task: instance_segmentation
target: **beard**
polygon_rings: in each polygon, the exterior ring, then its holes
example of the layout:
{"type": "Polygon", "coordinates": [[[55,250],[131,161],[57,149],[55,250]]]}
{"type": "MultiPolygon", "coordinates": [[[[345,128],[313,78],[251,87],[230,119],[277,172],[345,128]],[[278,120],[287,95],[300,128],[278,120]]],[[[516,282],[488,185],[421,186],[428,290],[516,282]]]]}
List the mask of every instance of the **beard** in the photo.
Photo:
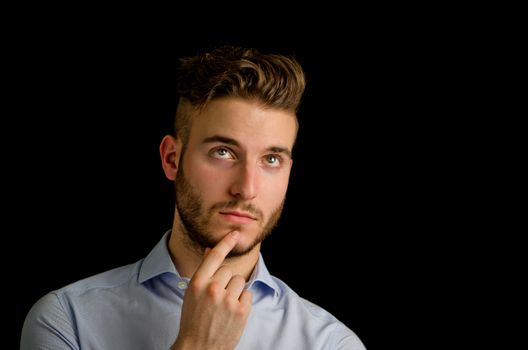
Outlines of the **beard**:
{"type": "MultiPolygon", "coordinates": [[[[213,205],[207,210],[204,208],[203,199],[196,189],[191,185],[185,176],[182,164],[180,164],[175,181],[175,189],[176,209],[179,215],[181,224],[181,228],[189,243],[192,249],[202,252],[207,247],[212,248],[224,237],[215,238],[210,226],[212,216],[219,210],[236,209],[245,211],[251,213],[257,220],[261,224],[257,235],[253,241],[247,246],[243,247],[236,246],[230,252],[227,257],[235,257],[244,255],[248,253],[268,236],[269,236],[277,224],[281,215],[284,205],[284,198],[277,208],[273,210],[267,222],[263,225],[264,217],[262,211],[251,204],[245,204],[241,201],[236,199],[225,202],[220,202],[213,205]]],[[[237,230],[241,230],[242,226],[233,224],[229,226],[229,231],[237,230]]]]}

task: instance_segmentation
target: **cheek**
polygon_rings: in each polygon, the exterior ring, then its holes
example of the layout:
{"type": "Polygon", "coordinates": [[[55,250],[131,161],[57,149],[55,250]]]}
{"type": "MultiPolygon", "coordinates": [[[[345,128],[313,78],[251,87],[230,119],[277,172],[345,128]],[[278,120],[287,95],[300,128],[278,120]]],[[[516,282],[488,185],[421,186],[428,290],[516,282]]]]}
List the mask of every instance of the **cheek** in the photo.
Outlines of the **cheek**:
{"type": "Polygon", "coordinates": [[[289,178],[287,175],[283,177],[270,179],[264,182],[264,187],[260,190],[261,197],[266,206],[265,209],[268,215],[279,206],[282,201],[283,201],[287,191],[289,178]]]}
{"type": "Polygon", "coordinates": [[[201,163],[196,163],[188,162],[185,170],[188,179],[195,188],[200,192],[202,196],[210,196],[215,193],[220,192],[224,185],[222,181],[225,181],[224,177],[218,175],[218,171],[205,164],[201,163]]]}

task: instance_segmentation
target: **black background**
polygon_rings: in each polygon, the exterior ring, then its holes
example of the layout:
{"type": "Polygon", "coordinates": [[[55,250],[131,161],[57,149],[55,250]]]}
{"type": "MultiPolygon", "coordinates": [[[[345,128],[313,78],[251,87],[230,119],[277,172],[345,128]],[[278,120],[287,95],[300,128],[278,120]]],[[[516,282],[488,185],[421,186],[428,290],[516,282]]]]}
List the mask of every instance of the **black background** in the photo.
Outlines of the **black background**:
{"type": "MultiPolygon", "coordinates": [[[[325,308],[351,328],[369,348],[378,348],[381,343],[420,342],[416,324],[427,324],[425,315],[442,308],[451,288],[441,282],[449,229],[462,211],[450,205],[455,170],[443,166],[458,141],[457,131],[451,131],[454,93],[445,87],[451,78],[453,53],[443,49],[442,34],[422,23],[407,24],[396,20],[349,23],[333,28],[320,29],[318,21],[307,21],[298,26],[281,27],[281,21],[268,19],[273,28],[251,31],[248,23],[229,29],[223,26],[199,30],[198,22],[178,27],[167,21],[165,26],[153,27],[137,19],[120,21],[115,18],[87,20],[71,16],[63,20],[14,27],[9,43],[7,72],[10,88],[6,96],[10,107],[2,129],[5,159],[3,196],[8,208],[4,213],[6,247],[15,257],[4,260],[9,276],[9,300],[15,300],[11,336],[17,345],[24,316],[41,295],[77,280],[143,258],[171,225],[173,206],[172,183],[163,177],[157,148],[163,135],[169,131],[176,106],[175,73],[178,58],[224,44],[251,46],[266,51],[294,55],[306,69],[308,83],[299,116],[301,126],[284,214],[276,231],[263,245],[263,254],[269,270],[305,298],[325,308]]],[[[459,252],[450,250],[451,259],[459,252]]]]}

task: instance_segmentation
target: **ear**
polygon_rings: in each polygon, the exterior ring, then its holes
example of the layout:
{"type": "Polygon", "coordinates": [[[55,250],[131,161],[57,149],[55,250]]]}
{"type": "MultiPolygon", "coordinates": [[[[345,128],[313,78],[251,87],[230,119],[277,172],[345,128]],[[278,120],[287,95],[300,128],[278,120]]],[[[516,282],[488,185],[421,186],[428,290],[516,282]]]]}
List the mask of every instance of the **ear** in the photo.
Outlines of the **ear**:
{"type": "Polygon", "coordinates": [[[182,147],[182,143],[180,138],[175,138],[170,135],[166,135],[162,140],[160,144],[160,152],[162,167],[167,178],[174,181],[178,170],[178,166],[181,154],[182,147]]]}

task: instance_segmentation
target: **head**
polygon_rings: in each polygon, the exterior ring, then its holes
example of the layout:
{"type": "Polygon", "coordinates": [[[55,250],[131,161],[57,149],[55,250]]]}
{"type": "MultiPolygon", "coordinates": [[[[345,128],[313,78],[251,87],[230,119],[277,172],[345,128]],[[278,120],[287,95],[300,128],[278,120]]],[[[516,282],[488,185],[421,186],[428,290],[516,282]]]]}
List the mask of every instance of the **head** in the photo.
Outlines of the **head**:
{"type": "Polygon", "coordinates": [[[298,129],[297,112],[305,86],[304,71],[295,59],[280,55],[262,54],[255,50],[230,47],[223,47],[206,54],[182,60],[178,90],[180,98],[176,114],[174,136],[168,135],[162,141],[160,149],[164,171],[168,178],[175,181],[176,195],[175,225],[188,239],[189,244],[198,249],[214,246],[224,235],[235,229],[241,233],[239,242],[231,254],[242,255],[257,247],[264,238],[269,235],[279,219],[284,203],[292,162],[292,151],[298,129]]]}

